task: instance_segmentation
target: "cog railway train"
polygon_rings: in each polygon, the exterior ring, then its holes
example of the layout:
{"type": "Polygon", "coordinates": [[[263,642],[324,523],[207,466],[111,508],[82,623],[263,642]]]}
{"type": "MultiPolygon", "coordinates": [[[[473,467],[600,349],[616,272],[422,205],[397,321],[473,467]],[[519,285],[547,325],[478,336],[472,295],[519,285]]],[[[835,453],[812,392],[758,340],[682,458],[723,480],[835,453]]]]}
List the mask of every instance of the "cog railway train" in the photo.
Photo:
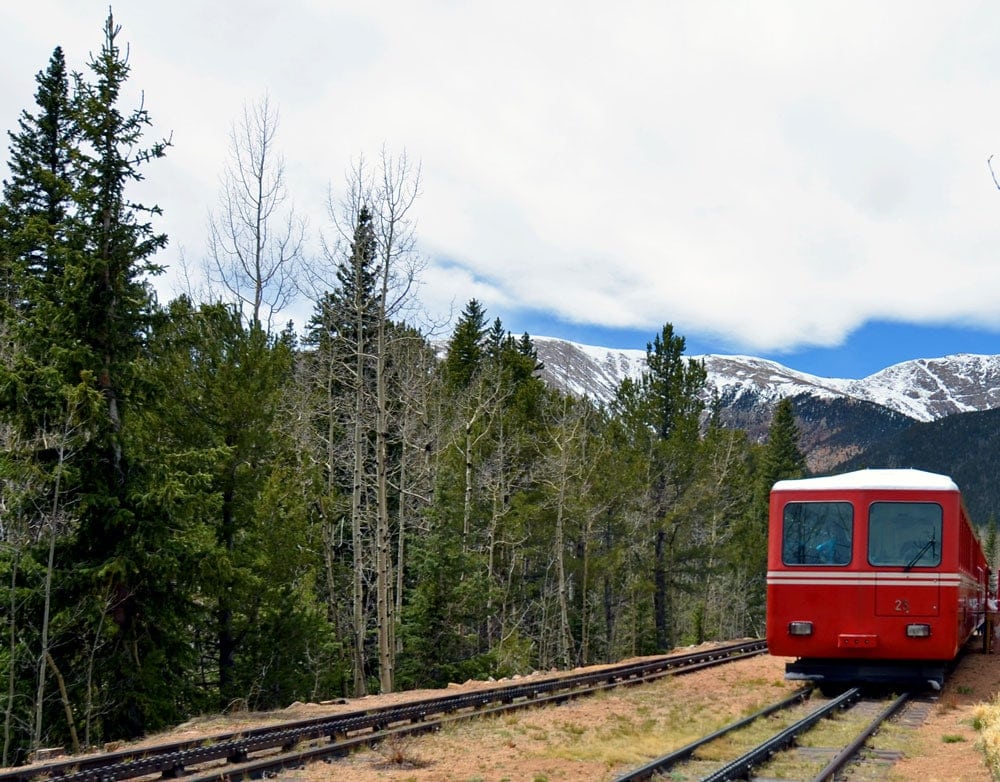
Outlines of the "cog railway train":
{"type": "Polygon", "coordinates": [[[860,470],[835,476],[778,481],[770,495],[767,588],[767,644],[772,655],[796,658],[786,665],[786,678],[815,681],[824,687],[847,683],[897,683],[940,688],[949,665],[984,620],[990,576],[988,563],[970,522],[958,487],[949,477],[915,469],[860,470]]]}

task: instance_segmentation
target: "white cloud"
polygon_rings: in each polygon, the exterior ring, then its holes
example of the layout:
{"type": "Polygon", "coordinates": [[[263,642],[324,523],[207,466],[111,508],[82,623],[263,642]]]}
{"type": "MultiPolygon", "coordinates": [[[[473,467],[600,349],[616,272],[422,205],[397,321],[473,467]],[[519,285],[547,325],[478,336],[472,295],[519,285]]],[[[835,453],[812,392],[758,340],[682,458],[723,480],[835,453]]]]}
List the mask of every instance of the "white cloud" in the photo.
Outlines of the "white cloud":
{"type": "MultiPolygon", "coordinates": [[[[215,202],[229,125],[245,103],[268,91],[281,110],[281,137],[294,199],[316,233],[325,226],[326,187],[339,188],[353,156],[404,149],[423,166],[418,235],[430,260],[421,294],[432,311],[480,297],[492,313],[534,307],[570,321],[656,330],[667,319],[684,332],[711,333],[747,350],[778,350],[806,344],[834,344],[868,318],[1000,326],[1000,199],[984,162],[1000,146],[1000,54],[992,38],[1000,9],[973,3],[812,3],[509,2],[505,3],[395,2],[372,4],[294,0],[283,4],[179,1],[155,9],[137,0],[123,0],[113,8],[132,49],[133,82],[144,91],[159,134],[174,130],[174,150],[150,172],[148,186],[165,211],[164,228],[191,259],[203,250],[206,212],[215,202]]],[[[33,75],[59,43],[76,69],[99,44],[106,3],[40,0],[0,10],[0,123],[10,128],[34,91],[33,75]]]]}

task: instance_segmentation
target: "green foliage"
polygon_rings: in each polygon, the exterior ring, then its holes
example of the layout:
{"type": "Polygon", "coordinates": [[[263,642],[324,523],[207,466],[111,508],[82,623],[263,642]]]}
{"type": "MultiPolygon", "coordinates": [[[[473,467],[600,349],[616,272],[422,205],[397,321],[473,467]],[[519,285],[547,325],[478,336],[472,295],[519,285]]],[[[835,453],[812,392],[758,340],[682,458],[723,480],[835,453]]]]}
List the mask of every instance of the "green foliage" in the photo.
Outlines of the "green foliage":
{"type": "Polygon", "coordinates": [[[986,527],[986,532],[984,544],[984,549],[989,566],[993,572],[997,572],[998,554],[998,526],[995,514],[990,514],[986,527]]]}
{"type": "Polygon", "coordinates": [[[176,498],[187,503],[186,486],[192,489],[190,509],[201,549],[197,584],[207,642],[200,655],[216,658],[219,706],[242,700],[258,707],[277,705],[290,691],[300,695],[307,684],[311,687],[321,661],[327,662],[328,645],[323,639],[325,624],[316,594],[308,512],[294,483],[295,469],[290,440],[282,434],[277,418],[283,391],[291,379],[292,353],[286,341],[267,337],[260,328],[246,327],[236,309],[219,304],[194,307],[186,298],[171,303],[167,318],[150,343],[155,357],[145,374],[158,383],[174,385],[175,391],[148,407],[148,431],[157,435],[148,448],[160,448],[177,460],[176,498]]]}
{"type": "Polygon", "coordinates": [[[887,468],[892,467],[921,469],[950,476],[962,490],[972,520],[977,524],[983,524],[1000,504],[1000,490],[994,477],[1000,466],[1000,409],[953,414],[937,421],[913,423],[837,467],[838,472],[873,467],[887,468]]]}
{"type": "Polygon", "coordinates": [[[398,682],[405,687],[443,686],[451,681],[462,681],[475,675],[492,674],[489,655],[481,651],[477,628],[485,607],[484,595],[489,586],[475,567],[475,556],[462,548],[460,530],[456,522],[443,518],[436,522],[428,534],[415,543],[411,553],[410,572],[414,585],[404,610],[400,635],[406,654],[401,657],[397,675],[398,682]]]}
{"type": "MultiPolygon", "coordinates": [[[[762,618],[766,486],[804,471],[791,406],[779,406],[768,445],[755,447],[704,409],[705,368],[684,357],[685,340],[667,323],[648,345],[646,372],[623,382],[606,408],[546,389],[531,336],[516,338],[474,298],[461,314],[441,363],[422,333],[379,310],[379,214],[360,202],[348,251],[337,262],[337,289],[320,297],[301,348],[291,332],[272,336],[231,307],[181,298],[158,308],[148,286],[166,237],[151,224],[159,210],[132,202],[128,193],[168,143],[143,144],[150,116],[118,105],[130,70],[110,15],[88,75],[70,78],[60,49],[38,77],[37,112],[21,116],[0,211],[0,599],[4,643],[0,644],[1,703],[12,703],[9,756],[32,745],[39,656],[46,647],[62,675],[85,743],[138,735],[196,712],[237,702],[264,709],[297,699],[342,696],[381,664],[376,642],[393,637],[397,685],[426,686],[669,649],[674,643],[748,634],[762,618]],[[374,611],[376,509],[392,583],[381,585],[399,613],[374,611]],[[375,459],[386,468],[375,486],[375,459]],[[352,632],[361,614],[360,647],[352,632]]],[[[48,672],[38,741],[64,744],[70,730],[48,672]]]]}
{"type": "Polygon", "coordinates": [[[474,376],[479,372],[485,350],[484,341],[487,333],[486,322],[486,309],[475,299],[471,299],[461,313],[449,343],[443,366],[446,387],[452,390],[465,389],[469,387],[474,376]]]}
{"type": "Polygon", "coordinates": [[[660,440],[667,440],[675,433],[690,440],[696,429],[703,406],[700,394],[704,386],[707,375],[703,365],[692,359],[684,360],[685,339],[674,334],[672,325],[668,323],[647,347],[647,371],[643,373],[642,382],[645,403],[648,407],[648,421],[654,428],[660,440]]]}

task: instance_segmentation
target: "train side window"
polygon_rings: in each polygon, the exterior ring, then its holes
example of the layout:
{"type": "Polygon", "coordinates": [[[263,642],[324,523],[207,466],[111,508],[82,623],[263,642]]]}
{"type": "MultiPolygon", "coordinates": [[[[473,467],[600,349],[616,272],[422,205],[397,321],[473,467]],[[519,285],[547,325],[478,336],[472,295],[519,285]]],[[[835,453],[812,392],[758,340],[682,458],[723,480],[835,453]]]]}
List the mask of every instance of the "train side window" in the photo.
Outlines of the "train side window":
{"type": "Polygon", "coordinates": [[[851,559],[853,535],[853,505],[848,502],[790,502],[783,508],[782,560],[785,565],[848,565],[851,559]]]}
{"type": "Polygon", "coordinates": [[[943,514],[941,506],[936,503],[920,502],[875,502],[869,507],[869,524],[868,557],[870,564],[878,566],[894,566],[908,568],[937,566],[941,563],[942,522],[943,514]]]}

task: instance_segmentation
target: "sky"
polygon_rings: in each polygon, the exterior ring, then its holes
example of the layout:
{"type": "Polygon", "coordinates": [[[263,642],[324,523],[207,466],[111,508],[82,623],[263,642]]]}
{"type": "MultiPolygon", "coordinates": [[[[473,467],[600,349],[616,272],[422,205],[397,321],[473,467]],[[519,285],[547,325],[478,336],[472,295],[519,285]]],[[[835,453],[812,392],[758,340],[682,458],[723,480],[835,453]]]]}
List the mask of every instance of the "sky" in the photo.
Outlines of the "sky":
{"type": "MultiPolygon", "coordinates": [[[[509,330],[615,348],[643,349],[667,322],[686,340],[687,353],[755,354],[822,377],[862,377],[901,361],[959,353],[1000,353],[1000,195],[987,161],[1000,147],[1000,4],[974,2],[785,2],[510,0],[283,1],[119,0],[112,8],[130,52],[130,107],[142,97],[154,123],[148,139],[171,136],[170,153],[147,168],[141,194],[164,209],[157,226],[171,237],[159,260],[169,271],[156,281],[162,300],[181,292],[180,258],[193,268],[206,254],[209,214],[217,209],[233,123],[265,94],[280,115],[276,144],[283,156],[290,207],[308,223],[307,247],[314,258],[333,231],[326,204],[343,196],[348,173],[359,159],[404,153],[420,166],[420,195],[414,208],[417,249],[424,263],[418,297],[429,322],[447,323],[474,297],[509,330]]],[[[0,129],[13,129],[22,110],[33,110],[36,74],[61,44],[71,69],[82,71],[101,44],[106,0],[34,0],[0,4],[0,129]]],[[[303,300],[287,315],[304,320],[311,306],[303,300]]]]}

